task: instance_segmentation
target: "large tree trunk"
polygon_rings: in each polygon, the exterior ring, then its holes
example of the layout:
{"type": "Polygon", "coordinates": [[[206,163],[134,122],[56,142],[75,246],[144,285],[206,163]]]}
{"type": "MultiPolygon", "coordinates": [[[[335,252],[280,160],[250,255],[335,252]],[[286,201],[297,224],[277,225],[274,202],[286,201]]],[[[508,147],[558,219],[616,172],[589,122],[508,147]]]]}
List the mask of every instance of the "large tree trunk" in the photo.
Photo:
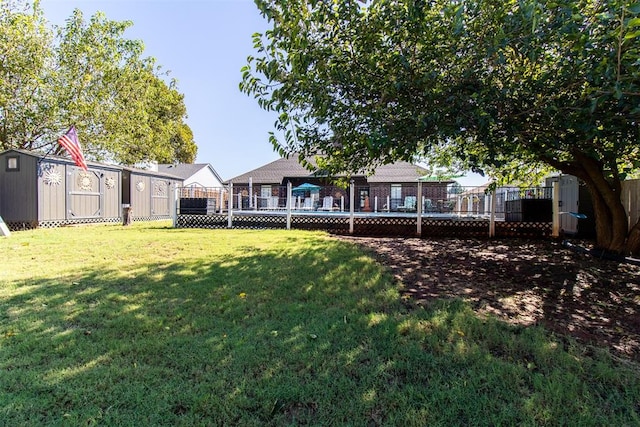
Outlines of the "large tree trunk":
{"type": "Polygon", "coordinates": [[[595,214],[596,230],[596,247],[607,252],[618,254],[625,254],[627,250],[628,226],[628,218],[621,200],[621,182],[609,182],[604,176],[602,164],[596,160],[581,153],[575,153],[577,163],[571,164],[568,173],[572,173],[582,179],[587,186],[592,196],[595,214]]]}
{"type": "Polygon", "coordinates": [[[595,214],[596,232],[596,244],[597,248],[610,252],[621,254],[625,253],[625,246],[627,238],[628,230],[627,216],[619,196],[619,192],[615,192],[610,188],[596,188],[592,183],[585,181],[589,189],[592,196],[595,214]]]}
{"type": "Polygon", "coordinates": [[[640,256],[640,219],[632,228],[628,236],[627,241],[625,253],[636,256],[640,256]]]}

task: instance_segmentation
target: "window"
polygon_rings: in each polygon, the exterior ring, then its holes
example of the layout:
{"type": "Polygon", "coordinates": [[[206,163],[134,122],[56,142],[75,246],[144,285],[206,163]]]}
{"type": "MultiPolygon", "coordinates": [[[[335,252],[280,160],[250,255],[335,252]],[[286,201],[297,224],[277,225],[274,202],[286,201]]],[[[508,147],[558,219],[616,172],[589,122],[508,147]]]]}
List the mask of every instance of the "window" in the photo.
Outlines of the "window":
{"type": "Polygon", "coordinates": [[[390,195],[391,199],[401,199],[402,197],[402,185],[400,184],[392,184],[391,187],[391,193],[390,195]]]}
{"type": "Polygon", "coordinates": [[[258,207],[262,209],[268,209],[272,208],[277,207],[278,203],[277,197],[273,202],[272,193],[272,185],[262,185],[260,188],[260,199],[258,202],[258,207]]]}
{"type": "Polygon", "coordinates": [[[6,164],[6,171],[19,171],[20,167],[20,161],[19,163],[20,158],[16,156],[10,156],[5,159],[7,159],[6,164]]]}
{"type": "Polygon", "coordinates": [[[398,206],[402,205],[402,184],[391,184],[390,193],[390,205],[386,208],[392,210],[396,211],[398,206]]]}

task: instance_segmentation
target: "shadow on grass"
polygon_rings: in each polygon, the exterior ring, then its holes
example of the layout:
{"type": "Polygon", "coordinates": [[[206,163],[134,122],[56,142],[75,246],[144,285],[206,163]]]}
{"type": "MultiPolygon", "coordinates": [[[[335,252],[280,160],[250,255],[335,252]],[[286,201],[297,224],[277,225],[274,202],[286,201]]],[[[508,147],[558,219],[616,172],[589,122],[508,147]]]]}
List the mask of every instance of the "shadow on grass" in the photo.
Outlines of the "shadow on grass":
{"type": "Polygon", "coordinates": [[[582,342],[609,348],[612,352],[640,362],[640,318],[633,314],[640,312],[640,276],[638,268],[583,256],[572,252],[553,242],[520,240],[436,239],[352,239],[373,250],[389,266],[405,285],[404,293],[422,304],[440,298],[464,298],[476,311],[497,316],[514,324],[527,325],[540,324],[559,334],[569,334],[582,342]]]}
{"type": "Polygon", "coordinates": [[[198,260],[149,264],[127,268],[87,270],[80,278],[35,278],[11,296],[1,300],[0,417],[10,424],[205,425],[363,425],[630,424],[638,421],[639,377],[602,360],[580,357],[536,328],[513,327],[496,321],[478,319],[461,301],[442,301],[425,310],[404,306],[392,281],[377,264],[348,244],[319,239],[300,238],[300,245],[273,250],[247,244],[236,256],[213,262],[198,260]]]}

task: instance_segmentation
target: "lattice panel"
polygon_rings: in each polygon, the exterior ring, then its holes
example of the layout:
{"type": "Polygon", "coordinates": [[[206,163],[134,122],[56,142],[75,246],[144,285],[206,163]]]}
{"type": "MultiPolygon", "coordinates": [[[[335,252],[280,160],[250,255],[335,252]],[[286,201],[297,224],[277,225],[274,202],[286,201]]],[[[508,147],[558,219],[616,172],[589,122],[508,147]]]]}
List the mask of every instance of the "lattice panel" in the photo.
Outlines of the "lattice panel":
{"type": "Polygon", "coordinates": [[[41,228],[55,228],[63,226],[87,224],[116,223],[122,221],[122,218],[117,217],[115,218],[92,218],[68,220],[52,220],[36,222],[7,222],[6,225],[12,231],[18,231],[41,228]]]}
{"type": "Polygon", "coordinates": [[[233,228],[254,229],[275,229],[286,228],[286,217],[282,216],[264,215],[266,216],[254,215],[248,216],[241,215],[243,216],[233,216],[233,228]]]}
{"type": "MultiPolygon", "coordinates": [[[[468,237],[489,238],[489,220],[445,219],[423,218],[422,223],[422,237],[468,237]]],[[[409,217],[390,217],[379,216],[375,217],[354,217],[354,235],[383,236],[398,236],[415,237],[417,232],[416,219],[409,217]]],[[[321,230],[337,234],[349,234],[349,217],[335,216],[292,215],[291,224],[292,229],[315,230],[321,230]]],[[[509,222],[496,222],[496,237],[547,238],[551,233],[551,224],[544,222],[529,222],[525,223],[509,222]]],[[[281,229],[286,228],[286,216],[262,215],[233,215],[232,228],[267,229],[281,229]]],[[[178,215],[177,228],[227,228],[229,218],[225,215],[178,215]]]]}
{"type": "Polygon", "coordinates": [[[38,228],[38,223],[36,222],[16,222],[8,221],[10,222],[5,222],[10,231],[18,231],[29,230],[38,228]]]}
{"type": "Polygon", "coordinates": [[[417,231],[416,222],[416,218],[400,217],[366,217],[362,218],[354,218],[354,234],[358,235],[377,236],[415,236],[417,231]]]}
{"type": "Polygon", "coordinates": [[[291,227],[296,229],[311,230],[320,230],[337,233],[348,232],[349,228],[349,219],[344,217],[328,216],[292,216],[291,223],[291,227]]]}
{"type": "Polygon", "coordinates": [[[488,237],[489,233],[489,222],[480,220],[462,220],[440,219],[423,219],[422,226],[422,237],[488,237]]]}
{"type": "Polygon", "coordinates": [[[545,238],[551,236],[552,228],[552,224],[548,222],[496,222],[496,237],[512,237],[535,238],[545,238]]]}
{"type": "MultiPolygon", "coordinates": [[[[172,216],[168,215],[157,215],[151,216],[139,217],[134,215],[133,217],[133,221],[142,221],[140,222],[149,221],[154,221],[172,219],[172,216]]],[[[122,219],[119,220],[122,221],[122,219]]]]}
{"type": "Polygon", "coordinates": [[[176,228],[207,228],[212,229],[227,228],[228,222],[228,217],[225,215],[178,215],[176,224],[176,228]]]}

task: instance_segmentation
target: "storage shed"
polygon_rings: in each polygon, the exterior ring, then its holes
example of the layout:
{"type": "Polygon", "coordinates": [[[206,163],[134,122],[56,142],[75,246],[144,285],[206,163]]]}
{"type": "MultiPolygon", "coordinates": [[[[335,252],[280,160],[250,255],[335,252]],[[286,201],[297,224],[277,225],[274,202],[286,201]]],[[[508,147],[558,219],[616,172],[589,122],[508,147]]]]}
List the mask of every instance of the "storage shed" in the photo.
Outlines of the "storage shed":
{"type": "Polygon", "coordinates": [[[181,179],[169,174],[148,170],[129,168],[126,167],[122,169],[122,200],[123,206],[130,207],[133,218],[137,220],[150,220],[167,219],[171,218],[176,206],[175,189],[181,185],[181,179]]]}
{"type": "Polygon", "coordinates": [[[15,230],[42,227],[55,227],[67,224],[103,222],[116,222],[120,220],[121,180],[121,167],[88,163],[88,171],[78,168],[71,159],[21,150],[8,150],[0,154],[0,214],[9,228],[15,230]]]}
{"type": "Polygon", "coordinates": [[[181,182],[178,178],[165,174],[112,165],[89,162],[87,171],[77,167],[71,159],[23,150],[8,150],[0,153],[0,216],[11,230],[16,230],[86,223],[117,222],[122,221],[122,206],[126,203],[134,207],[133,219],[159,219],[170,218],[175,207],[173,191],[181,182]]]}

